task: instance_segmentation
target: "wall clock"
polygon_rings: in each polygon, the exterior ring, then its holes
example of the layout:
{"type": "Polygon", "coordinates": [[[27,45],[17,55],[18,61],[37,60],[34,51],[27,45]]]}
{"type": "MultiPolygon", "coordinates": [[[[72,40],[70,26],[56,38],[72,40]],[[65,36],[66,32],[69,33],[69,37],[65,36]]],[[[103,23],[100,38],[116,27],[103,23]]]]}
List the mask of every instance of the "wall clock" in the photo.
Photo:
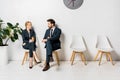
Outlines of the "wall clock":
{"type": "Polygon", "coordinates": [[[77,9],[82,5],[83,1],[84,0],[63,0],[64,3],[67,8],[75,10],[73,9],[77,9]]]}

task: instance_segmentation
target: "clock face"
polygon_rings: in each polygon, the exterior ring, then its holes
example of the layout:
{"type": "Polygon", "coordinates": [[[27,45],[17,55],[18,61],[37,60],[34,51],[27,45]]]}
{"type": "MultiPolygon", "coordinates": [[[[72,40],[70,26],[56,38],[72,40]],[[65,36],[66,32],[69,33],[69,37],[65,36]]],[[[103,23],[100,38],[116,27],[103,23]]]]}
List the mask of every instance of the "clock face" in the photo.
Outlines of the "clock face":
{"type": "Polygon", "coordinates": [[[63,0],[64,3],[66,7],[68,7],[70,9],[77,9],[82,5],[83,1],[84,0],[63,0]]]}

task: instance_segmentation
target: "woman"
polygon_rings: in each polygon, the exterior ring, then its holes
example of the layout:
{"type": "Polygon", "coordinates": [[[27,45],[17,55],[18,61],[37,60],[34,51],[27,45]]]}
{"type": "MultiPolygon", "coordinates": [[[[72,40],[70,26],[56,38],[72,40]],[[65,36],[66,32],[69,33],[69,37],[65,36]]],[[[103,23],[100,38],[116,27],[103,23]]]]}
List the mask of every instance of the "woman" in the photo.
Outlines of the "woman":
{"type": "Polygon", "coordinates": [[[30,56],[29,63],[29,68],[31,69],[33,66],[33,55],[34,55],[36,63],[40,63],[40,61],[37,56],[35,50],[36,52],[36,35],[33,29],[32,28],[32,23],[29,21],[28,20],[25,24],[26,29],[22,31],[23,45],[22,45],[24,49],[30,50],[29,51],[29,58],[30,56]]]}

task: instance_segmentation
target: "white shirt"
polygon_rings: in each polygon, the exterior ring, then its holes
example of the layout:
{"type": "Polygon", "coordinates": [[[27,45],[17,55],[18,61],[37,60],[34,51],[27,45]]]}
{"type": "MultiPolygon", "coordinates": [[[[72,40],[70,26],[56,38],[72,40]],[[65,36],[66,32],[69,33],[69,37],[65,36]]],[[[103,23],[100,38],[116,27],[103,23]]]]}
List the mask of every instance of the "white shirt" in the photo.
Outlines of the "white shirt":
{"type": "Polygon", "coordinates": [[[55,26],[53,26],[50,30],[50,38],[51,36],[52,35],[53,35],[55,28],[55,26]],[[51,30],[52,30],[52,31],[51,32],[51,30]]]}
{"type": "Polygon", "coordinates": [[[56,27],[54,25],[51,29],[53,30],[52,33],[53,34],[56,27]]]}

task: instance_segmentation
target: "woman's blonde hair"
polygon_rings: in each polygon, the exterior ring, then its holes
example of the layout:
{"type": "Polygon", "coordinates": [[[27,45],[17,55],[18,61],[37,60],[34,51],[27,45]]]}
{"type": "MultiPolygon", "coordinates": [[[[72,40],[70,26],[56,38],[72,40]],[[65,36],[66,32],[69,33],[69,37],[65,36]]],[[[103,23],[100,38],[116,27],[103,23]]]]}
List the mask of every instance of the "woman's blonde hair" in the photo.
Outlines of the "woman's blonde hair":
{"type": "Polygon", "coordinates": [[[30,21],[27,21],[25,22],[25,26],[26,28],[29,22],[32,26],[32,22],[30,21]]]}

